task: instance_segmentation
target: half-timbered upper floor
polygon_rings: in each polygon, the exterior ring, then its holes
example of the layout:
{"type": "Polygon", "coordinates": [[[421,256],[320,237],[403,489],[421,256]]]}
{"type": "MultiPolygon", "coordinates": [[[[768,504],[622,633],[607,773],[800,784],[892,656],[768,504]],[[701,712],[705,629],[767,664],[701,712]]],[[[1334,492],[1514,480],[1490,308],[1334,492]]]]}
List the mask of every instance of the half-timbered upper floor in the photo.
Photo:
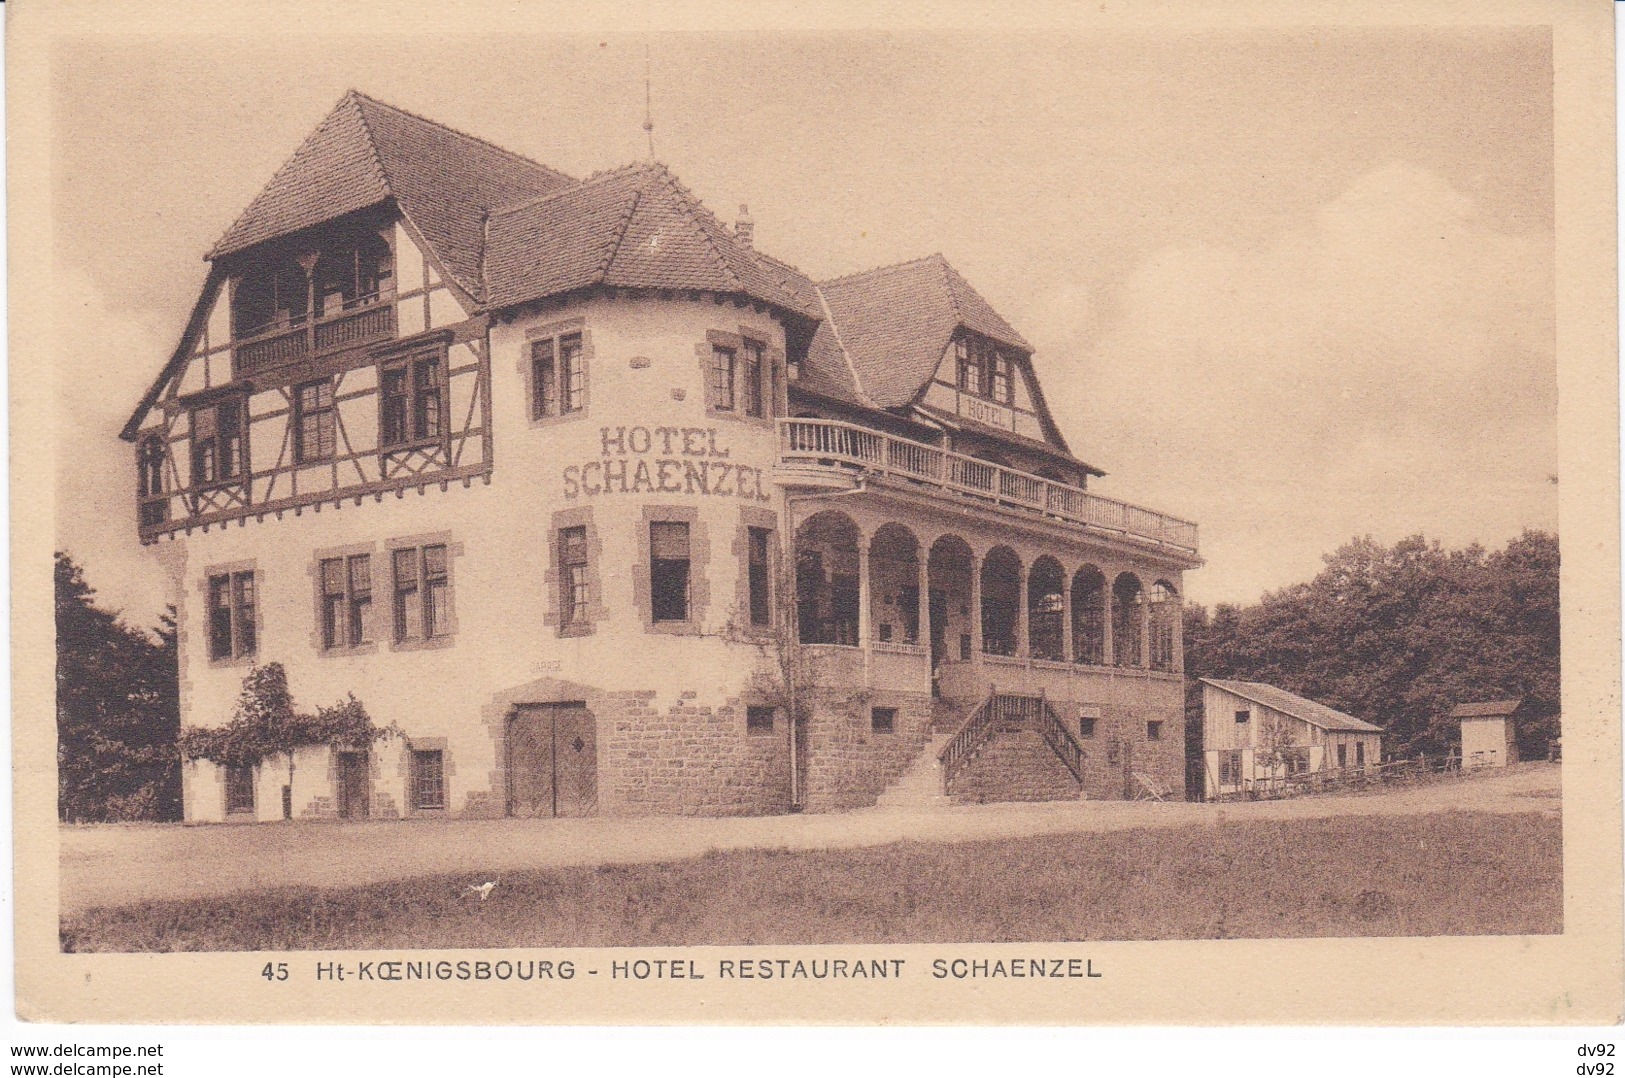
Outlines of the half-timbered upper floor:
{"type": "Polygon", "coordinates": [[[780,327],[782,348],[695,341],[707,370],[707,407],[779,422],[778,486],[793,493],[873,482],[928,492],[975,512],[1023,514],[1196,563],[1197,529],[1190,522],[1100,496],[1087,486],[1104,473],[1073,455],[1045,401],[1031,345],[939,255],[821,282],[755,249],[748,221],[727,229],[661,165],[640,164],[579,180],[352,91],[323,122],[209,252],[210,271],[179,346],[123,430],[136,447],[139,528],[144,541],[200,527],[490,478],[502,452],[493,435],[512,411],[516,428],[593,400],[594,364],[652,362],[648,357],[595,355],[587,321],[513,357],[492,355],[492,325],[582,315],[607,296],[753,306],[780,327]],[[494,399],[493,364],[522,367],[525,400],[494,399]]]}

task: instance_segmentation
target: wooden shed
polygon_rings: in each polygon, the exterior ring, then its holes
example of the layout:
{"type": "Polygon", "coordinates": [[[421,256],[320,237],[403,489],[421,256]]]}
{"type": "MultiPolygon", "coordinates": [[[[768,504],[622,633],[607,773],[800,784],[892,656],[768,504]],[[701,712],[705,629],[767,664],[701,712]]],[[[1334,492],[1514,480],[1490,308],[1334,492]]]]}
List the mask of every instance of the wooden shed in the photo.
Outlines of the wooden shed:
{"type": "Polygon", "coordinates": [[[1448,716],[1460,723],[1462,768],[1468,770],[1487,767],[1502,767],[1519,762],[1516,721],[1523,709],[1522,698],[1459,704],[1448,716]]]}
{"type": "Polygon", "coordinates": [[[1208,800],[1280,786],[1293,777],[1315,771],[1352,771],[1374,769],[1381,761],[1381,728],[1332,708],[1265,683],[1203,678],[1203,709],[1204,791],[1208,800]]]}

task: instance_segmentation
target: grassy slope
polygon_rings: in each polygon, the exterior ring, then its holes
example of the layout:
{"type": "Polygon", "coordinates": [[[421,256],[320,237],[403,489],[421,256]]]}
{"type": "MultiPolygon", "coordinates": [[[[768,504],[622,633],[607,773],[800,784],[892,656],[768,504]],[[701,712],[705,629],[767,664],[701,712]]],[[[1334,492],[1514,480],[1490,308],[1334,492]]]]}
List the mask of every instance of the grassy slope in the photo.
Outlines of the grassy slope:
{"type": "Polygon", "coordinates": [[[288,888],[216,899],[158,902],[89,911],[62,923],[65,951],[248,950],[974,942],[1554,933],[1562,931],[1561,824],[1555,817],[1454,812],[1416,817],[1357,817],[1296,822],[1259,822],[954,844],[908,843],[831,852],[735,851],[668,863],[559,869],[505,876],[485,903],[465,893],[468,877],[432,877],[347,889],[288,888]]]}

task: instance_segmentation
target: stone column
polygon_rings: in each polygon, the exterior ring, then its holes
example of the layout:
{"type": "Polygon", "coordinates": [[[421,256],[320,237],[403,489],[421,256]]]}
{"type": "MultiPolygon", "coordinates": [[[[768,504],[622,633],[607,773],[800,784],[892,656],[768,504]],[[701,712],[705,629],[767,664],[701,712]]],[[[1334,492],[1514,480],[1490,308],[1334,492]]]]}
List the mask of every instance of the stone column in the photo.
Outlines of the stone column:
{"type": "Polygon", "coordinates": [[[981,557],[973,548],[971,552],[971,567],[969,617],[972,648],[972,662],[981,665],[983,650],[982,627],[982,590],[981,585],[982,571],[981,557]]]}
{"type": "Polygon", "coordinates": [[[929,648],[931,639],[928,553],[922,549],[917,560],[917,573],[918,587],[917,605],[918,633],[916,642],[929,648]]]}
{"type": "Polygon", "coordinates": [[[1025,566],[1018,568],[1017,590],[1016,635],[1015,652],[1018,657],[1029,658],[1031,654],[1030,641],[1030,613],[1029,604],[1030,570],[1025,566]]]}
{"type": "Polygon", "coordinates": [[[860,647],[868,649],[871,643],[872,621],[871,605],[872,591],[870,577],[869,538],[860,533],[857,546],[859,585],[859,608],[858,641],[860,647]]]}
{"type": "Polygon", "coordinates": [[[1149,593],[1142,584],[1140,592],[1140,634],[1141,644],[1139,660],[1139,666],[1143,669],[1149,669],[1151,653],[1150,626],[1150,598],[1149,593]]]}
{"type": "Polygon", "coordinates": [[[1103,640],[1101,661],[1104,666],[1114,666],[1115,658],[1114,623],[1115,619],[1115,594],[1113,577],[1103,568],[1102,612],[1103,616],[1102,635],[1103,640]]]}
{"type": "Polygon", "coordinates": [[[1061,581],[1061,592],[1063,603],[1061,631],[1061,660],[1068,663],[1074,662],[1073,613],[1071,579],[1063,569],[1061,581]]]}
{"type": "Polygon", "coordinates": [[[1173,600],[1173,614],[1172,631],[1173,641],[1172,668],[1174,672],[1183,674],[1184,669],[1182,621],[1182,596],[1176,595],[1173,600]]]}

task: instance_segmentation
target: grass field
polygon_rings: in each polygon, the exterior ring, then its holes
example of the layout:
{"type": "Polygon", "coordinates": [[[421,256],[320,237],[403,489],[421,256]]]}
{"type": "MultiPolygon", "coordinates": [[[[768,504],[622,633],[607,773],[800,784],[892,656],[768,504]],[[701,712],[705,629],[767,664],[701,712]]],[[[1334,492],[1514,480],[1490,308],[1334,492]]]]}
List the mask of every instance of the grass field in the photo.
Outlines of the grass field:
{"type": "Polygon", "coordinates": [[[744,850],[664,863],[563,868],[505,875],[484,902],[465,888],[490,877],[438,876],[345,889],[287,888],[214,898],[96,908],[62,921],[64,951],[171,951],[982,942],[1558,933],[1562,927],[1561,822],[1554,815],[1450,812],[1429,815],[1269,821],[957,843],[912,842],[828,852],[744,850]]]}

